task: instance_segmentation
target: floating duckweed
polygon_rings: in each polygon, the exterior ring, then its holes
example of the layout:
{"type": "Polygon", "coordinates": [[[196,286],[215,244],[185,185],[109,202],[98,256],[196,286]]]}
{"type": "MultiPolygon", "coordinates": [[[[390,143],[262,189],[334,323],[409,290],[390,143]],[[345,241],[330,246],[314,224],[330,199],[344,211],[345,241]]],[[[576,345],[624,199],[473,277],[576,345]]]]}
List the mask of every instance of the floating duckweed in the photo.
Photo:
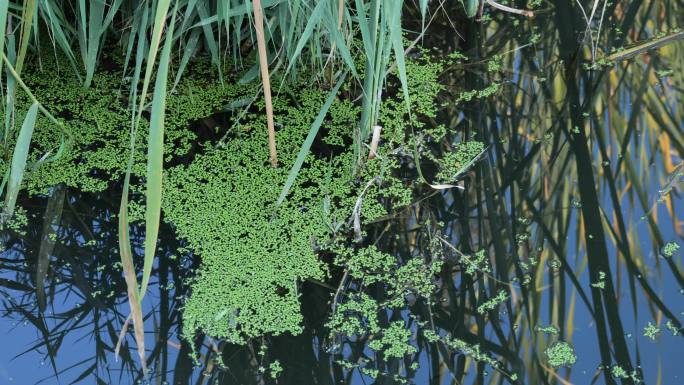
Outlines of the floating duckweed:
{"type": "Polygon", "coordinates": [[[466,102],[470,101],[474,99],[480,99],[488,97],[498,92],[501,87],[501,83],[494,82],[485,88],[480,90],[475,90],[467,91],[460,93],[457,99],[456,98],[456,103],[466,102]]]}
{"type": "Polygon", "coordinates": [[[443,341],[446,345],[454,349],[459,351],[465,355],[470,357],[476,361],[482,362],[490,365],[494,367],[498,366],[498,361],[490,357],[485,353],[481,352],[479,344],[471,345],[464,341],[457,338],[444,338],[443,341]]]}
{"type": "Polygon", "coordinates": [[[602,271],[599,271],[599,275],[598,280],[597,282],[591,284],[592,287],[600,288],[601,289],[605,289],[605,285],[606,281],[605,282],[606,274],[606,273],[602,271]]]}
{"type": "MultiPolygon", "coordinates": [[[[18,205],[12,217],[0,222],[0,231],[9,230],[16,233],[20,235],[26,235],[26,229],[29,222],[26,210],[18,205]]],[[[0,211],[2,208],[2,204],[0,204],[0,211]]]]}
{"type": "Polygon", "coordinates": [[[482,304],[478,306],[477,311],[479,314],[483,314],[494,309],[501,303],[508,299],[508,295],[505,290],[500,290],[497,295],[482,304]]]}
{"type": "Polygon", "coordinates": [[[368,347],[373,350],[382,352],[386,358],[402,358],[407,355],[412,354],[417,352],[417,348],[410,343],[411,334],[412,334],[411,330],[406,328],[403,321],[394,321],[386,328],[382,329],[382,338],[373,340],[368,345],[368,347]]]}
{"type": "Polygon", "coordinates": [[[376,379],[380,373],[379,370],[371,368],[367,368],[363,367],[365,368],[361,368],[361,372],[365,375],[368,376],[373,379],[376,379]]]}
{"type": "MultiPolygon", "coordinates": [[[[95,75],[92,87],[84,88],[72,72],[59,70],[68,64],[64,58],[45,57],[41,59],[40,66],[29,64],[22,74],[22,78],[45,107],[61,116],[69,116],[61,122],[72,135],[73,141],[58,160],[41,164],[27,173],[24,183],[29,195],[46,194],[51,186],[60,184],[86,192],[101,192],[122,178],[130,151],[130,116],[127,98],[120,93],[111,91],[122,87],[120,72],[102,72],[95,75]]],[[[236,98],[241,94],[249,94],[255,85],[207,82],[203,74],[189,72],[177,88],[178,92],[167,96],[167,110],[165,118],[165,153],[168,159],[187,155],[193,143],[197,141],[197,135],[187,127],[190,122],[206,117],[221,109],[224,101],[236,98]]],[[[46,117],[39,116],[33,136],[29,162],[36,164],[38,159],[47,152],[53,152],[60,146],[61,136],[46,117]]],[[[135,147],[133,175],[140,176],[145,175],[145,140],[139,140],[135,147]]],[[[18,110],[22,110],[33,102],[25,95],[19,92],[16,101],[18,110]]],[[[0,159],[0,169],[4,170],[7,166],[7,159],[0,159]]],[[[148,122],[142,118],[140,129],[146,131],[148,122]]],[[[135,194],[132,205],[137,203],[135,194]]],[[[136,186],[132,186],[132,191],[136,193],[136,186]]]]}
{"type": "Polygon", "coordinates": [[[470,140],[460,143],[456,146],[455,151],[447,152],[438,162],[441,170],[436,174],[436,180],[440,182],[451,182],[457,179],[470,168],[482,153],[485,147],[482,142],[470,140]]]}
{"type": "Polygon", "coordinates": [[[667,320],[665,325],[667,329],[671,332],[673,336],[677,336],[680,332],[680,330],[671,320],[667,320]]]}
{"type": "Polygon", "coordinates": [[[341,304],[336,308],[331,319],[326,326],[334,332],[348,336],[363,335],[370,333],[378,333],[380,330],[377,314],[379,310],[379,306],[377,302],[365,293],[360,294],[341,304]]]}
{"type": "Polygon", "coordinates": [[[441,336],[431,329],[423,329],[422,333],[428,342],[433,343],[441,341],[446,345],[459,352],[474,359],[474,360],[488,364],[494,367],[498,367],[500,365],[498,361],[490,357],[485,353],[481,352],[478,344],[472,345],[460,339],[447,336],[441,336]]]}
{"type": "Polygon", "coordinates": [[[627,372],[622,367],[618,365],[614,365],[611,370],[611,373],[614,378],[621,378],[619,379],[629,378],[629,376],[627,372]]]}
{"type": "Polygon", "coordinates": [[[479,271],[490,274],[491,270],[488,259],[486,255],[486,251],[483,249],[472,255],[461,255],[460,263],[466,267],[466,274],[472,275],[479,271]]]}
{"type": "Polygon", "coordinates": [[[422,332],[424,337],[430,342],[436,342],[440,340],[440,336],[432,330],[430,329],[424,329],[422,332]]]}
{"type": "Polygon", "coordinates": [[[555,368],[564,367],[570,367],[576,363],[577,359],[574,348],[568,343],[564,341],[556,341],[543,352],[547,357],[548,363],[555,368]]]}
{"type": "Polygon", "coordinates": [[[656,325],[649,321],[647,325],[644,327],[643,334],[646,337],[654,341],[659,337],[661,333],[661,329],[656,326],[656,325]]]}
{"type": "Polygon", "coordinates": [[[559,334],[559,329],[552,325],[546,326],[541,326],[539,325],[535,327],[535,331],[538,332],[546,334],[555,335],[559,334]]]}
{"type": "Polygon", "coordinates": [[[553,258],[555,259],[550,259],[547,261],[547,265],[550,269],[551,271],[555,273],[561,270],[562,265],[561,260],[553,258]]]}
{"type": "Polygon", "coordinates": [[[503,55],[499,54],[495,54],[487,63],[487,71],[490,72],[496,72],[502,69],[502,61],[503,55]]]}
{"type": "Polygon", "coordinates": [[[278,378],[281,373],[282,373],[283,369],[281,365],[280,361],[276,360],[269,365],[270,375],[272,379],[274,379],[278,378]]]}
{"type": "Polygon", "coordinates": [[[673,241],[672,241],[665,244],[662,249],[661,252],[664,257],[669,257],[667,258],[674,256],[680,248],[679,244],[673,241]]]}
{"type": "Polygon", "coordinates": [[[442,266],[442,262],[438,260],[428,265],[421,258],[413,258],[397,269],[390,282],[391,288],[388,292],[389,296],[394,296],[395,300],[389,306],[400,306],[404,304],[402,293],[412,292],[424,298],[430,298],[436,289],[432,279],[433,276],[439,272],[442,266]]]}
{"type": "Polygon", "coordinates": [[[351,276],[355,278],[364,278],[368,284],[376,282],[380,282],[388,280],[397,263],[396,258],[389,254],[380,251],[373,245],[368,247],[356,249],[345,247],[335,248],[337,255],[336,264],[346,266],[351,276]]]}

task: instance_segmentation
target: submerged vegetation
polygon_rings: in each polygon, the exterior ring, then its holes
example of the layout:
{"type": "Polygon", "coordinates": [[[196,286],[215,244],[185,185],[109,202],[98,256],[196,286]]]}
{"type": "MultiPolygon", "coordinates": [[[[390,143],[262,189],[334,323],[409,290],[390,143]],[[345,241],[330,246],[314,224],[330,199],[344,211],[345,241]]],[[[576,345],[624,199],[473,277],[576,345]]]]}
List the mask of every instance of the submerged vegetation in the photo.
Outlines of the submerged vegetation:
{"type": "Polygon", "coordinates": [[[246,384],[363,383],[394,384],[490,383],[533,384],[577,383],[638,384],[666,378],[672,383],[679,375],[670,355],[683,335],[681,221],[684,138],[679,4],[666,0],[646,4],[597,1],[518,2],[353,0],[349,1],[100,1],[68,3],[62,1],[0,2],[4,126],[0,164],[2,187],[0,289],[7,315],[35,326],[41,338],[33,347],[44,353],[55,379],[63,375],[55,354],[69,348],[69,338],[88,327],[97,349],[75,380],[103,383],[246,384]]]}

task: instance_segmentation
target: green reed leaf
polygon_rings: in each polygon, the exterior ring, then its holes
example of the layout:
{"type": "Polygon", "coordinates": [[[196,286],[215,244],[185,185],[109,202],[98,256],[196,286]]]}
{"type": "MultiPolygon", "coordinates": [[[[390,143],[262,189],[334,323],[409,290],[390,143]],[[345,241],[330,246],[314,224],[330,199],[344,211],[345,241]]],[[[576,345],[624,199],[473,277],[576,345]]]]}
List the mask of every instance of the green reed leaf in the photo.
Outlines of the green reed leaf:
{"type": "Polygon", "coordinates": [[[30,148],[31,141],[39,108],[39,104],[34,102],[29,109],[25,117],[17,139],[12,158],[7,193],[5,197],[5,202],[3,210],[3,219],[8,219],[13,216],[17,198],[21,185],[23,179],[30,148]]]}

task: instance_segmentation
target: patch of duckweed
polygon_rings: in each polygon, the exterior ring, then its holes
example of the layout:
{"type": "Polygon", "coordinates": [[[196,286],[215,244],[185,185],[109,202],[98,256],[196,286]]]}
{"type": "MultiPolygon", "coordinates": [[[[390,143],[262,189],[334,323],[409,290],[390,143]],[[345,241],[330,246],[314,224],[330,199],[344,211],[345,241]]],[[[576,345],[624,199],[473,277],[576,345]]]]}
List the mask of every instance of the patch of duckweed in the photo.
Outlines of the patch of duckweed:
{"type": "Polygon", "coordinates": [[[595,282],[591,284],[591,286],[596,288],[605,289],[606,277],[606,273],[602,271],[599,271],[599,273],[598,280],[595,282]]]}
{"type": "Polygon", "coordinates": [[[497,295],[491,298],[485,302],[478,306],[477,311],[480,314],[484,314],[490,311],[495,309],[498,305],[506,301],[509,297],[505,290],[500,290],[497,295]]]}
{"type": "MultiPolygon", "coordinates": [[[[26,231],[29,221],[26,210],[22,206],[17,206],[14,213],[11,218],[0,222],[0,231],[9,231],[15,233],[19,235],[26,235],[26,231]]],[[[2,206],[0,203],[0,210],[2,206]]]]}
{"type": "Polygon", "coordinates": [[[484,149],[484,143],[477,141],[467,141],[456,145],[454,151],[447,152],[439,161],[440,169],[435,178],[440,182],[449,182],[453,181],[463,174],[478,157],[484,149]]]}
{"type": "MultiPolygon", "coordinates": [[[[24,183],[30,195],[46,194],[49,187],[60,184],[86,192],[100,192],[122,179],[130,152],[130,137],[131,117],[128,105],[128,88],[118,72],[103,72],[95,75],[92,86],[84,89],[71,71],[59,70],[68,67],[64,59],[46,57],[41,60],[40,68],[28,66],[21,75],[38,100],[61,120],[66,130],[72,134],[73,141],[59,159],[53,162],[37,162],[46,153],[55,154],[61,143],[60,131],[46,118],[40,114],[33,134],[28,164],[29,168],[24,183]]],[[[177,92],[167,95],[167,109],[165,121],[165,148],[166,160],[187,155],[198,135],[187,127],[190,122],[206,117],[221,109],[226,102],[248,93],[254,86],[207,81],[204,73],[194,73],[190,71],[177,88],[177,92]]],[[[145,155],[147,120],[143,118],[138,136],[133,173],[138,176],[145,175],[145,155]]],[[[24,111],[32,102],[22,93],[17,93],[17,111],[24,111]]],[[[11,151],[0,158],[0,169],[5,170],[11,156],[11,151]]],[[[15,144],[10,141],[6,148],[11,150],[15,144]]]]}
{"type": "Polygon", "coordinates": [[[554,368],[565,367],[570,367],[576,363],[577,357],[574,347],[565,341],[557,341],[545,349],[544,353],[547,358],[547,362],[554,368]]]}
{"type": "Polygon", "coordinates": [[[281,363],[277,360],[273,361],[269,366],[270,375],[272,379],[275,379],[279,377],[283,370],[281,363]]]}
{"type": "Polygon", "coordinates": [[[643,335],[653,341],[656,341],[661,334],[661,329],[651,322],[648,322],[643,331],[643,335]]]}
{"type": "Polygon", "coordinates": [[[491,269],[488,258],[484,249],[483,249],[472,255],[462,255],[460,259],[460,263],[465,267],[465,273],[471,275],[472,275],[479,271],[485,273],[490,273],[491,269]]]}
{"type": "Polygon", "coordinates": [[[665,244],[662,249],[662,255],[669,258],[674,256],[678,251],[680,249],[680,245],[677,243],[673,241],[672,241],[665,244]]]}
{"type": "Polygon", "coordinates": [[[559,329],[552,325],[546,326],[544,326],[539,325],[535,327],[535,331],[538,332],[551,335],[558,335],[559,333],[559,329]]]}
{"type": "Polygon", "coordinates": [[[381,337],[373,340],[368,344],[369,348],[375,351],[383,353],[384,357],[389,358],[402,358],[407,355],[413,354],[417,352],[417,348],[410,343],[412,333],[410,329],[406,328],[404,321],[393,321],[388,327],[383,329],[381,337]]]}
{"type": "Polygon", "coordinates": [[[335,310],[332,317],[328,322],[326,326],[337,333],[348,337],[359,336],[363,336],[380,332],[380,328],[378,318],[378,314],[380,307],[376,300],[372,298],[365,293],[361,293],[340,304],[335,310]]]}
{"type": "MultiPolygon", "coordinates": [[[[410,304],[408,298],[419,298],[430,303],[436,291],[435,276],[442,270],[442,257],[436,246],[432,256],[400,258],[371,246],[349,247],[347,236],[353,230],[351,218],[357,214],[362,228],[413,202],[414,183],[399,171],[410,160],[412,147],[445,139],[448,129],[442,125],[428,128],[426,122],[437,116],[437,95],[444,90],[437,80],[443,64],[420,59],[407,62],[412,114],[407,114],[402,92],[385,98],[378,119],[383,128],[378,155],[355,171],[356,159],[349,147],[351,135],[361,113],[357,104],[339,99],[332,104],[318,137],[284,203],[278,209],[274,206],[296,155],[328,92],[304,84],[292,85],[294,98],[283,94],[273,100],[278,127],[277,140],[280,168],[269,167],[263,100],[257,98],[251,109],[234,120],[231,128],[217,127],[213,136],[225,139],[208,141],[189,124],[254,96],[255,86],[214,81],[199,62],[167,97],[163,217],[188,244],[177,253],[200,255],[202,264],[190,283],[192,290],[183,307],[183,334],[188,337],[198,331],[236,343],[265,334],[300,333],[302,320],[299,301],[299,284],[306,279],[325,280],[329,274],[317,254],[318,250],[332,250],[336,255],[334,263],[348,270],[350,278],[365,287],[371,284],[383,285],[386,296],[379,300],[363,291],[343,294],[328,323],[332,335],[374,336],[372,347],[389,358],[400,358],[417,350],[410,342],[411,330],[401,321],[382,328],[379,315],[387,309],[401,309],[410,304]],[[421,134],[414,136],[408,126],[421,134]],[[359,202],[359,213],[352,212],[359,202]]],[[[62,121],[75,140],[59,160],[36,165],[43,154],[55,152],[62,141],[59,133],[46,119],[38,118],[28,165],[24,188],[32,195],[45,195],[51,186],[59,184],[85,192],[103,192],[121,182],[129,155],[131,119],[127,85],[118,72],[96,74],[91,87],[84,90],[68,70],[62,75],[63,59],[45,59],[40,70],[27,67],[24,78],[39,100],[62,121]]],[[[439,161],[444,176],[452,176],[482,151],[482,143],[456,145],[456,150],[442,158],[428,157],[439,161]]],[[[144,179],[147,120],[144,112],[134,154],[134,180],[144,179]]],[[[144,219],[144,184],[131,185],[130,217],[133,222],[144,219]]],[[[451,346],[485,360],[487,356],[457,339],[449,339],[451,346]]],[[[5,226],[24,227],[27,221],[19,206],[16,217],[5,226]]],[[[20,94],[16,103],[21,111],[31,102],[20,94]]],[[[11,153],[0,157],[0,170],[7,169],[11,153]]],[[[282,369],[276,361],[268,368],[276,378],[282,369]]],[[[420,153],[440,152],[428,145],[420,153]]],[[[477,270],[486,271],[489,265],[478,262],[477,270]]]]}
{"type": "Polygon", "coordinates": [[[634,384],[640,384],[643,382],[639,376],[638,372],[634,369],[630,374],[624,368],[619,365],[615,365],[611,367],[611,374],[613,378],[618,379],[631,379],[634,384]]]}
{"type": "MultiPolygon", "coordinates": [[[[351,156],[340,155],[329,161],[309,156],[288,198],[278,209],[274,206],[296,152],[317,112],[316,105],[289,111],[284,101],[276,101],[276,113],[286,129],[278,132],[279,160],[283,166],[276,168],[269,166],[265,124],[259,114],[249,117],[250,127],[243,126],[240,138],[227,141],[222,147],[208,148],[188,165],[168,169],[163,204],[165,219],[175,227],[178,235],[188,240],[190,250],[202,256],[202,264],[192,285],[192,293],[184,307],[184,334],[189,337],[197,330],[236,343],[268,333],[300,332],[302,319],[298,298],[298,284],[305,279],[325,280],[326,273],[314,250],[315,245],[326,242],[333,234],[320,213],[324,196],[336,202],[350,196],[351,179],[346,166],[351,156]]],[[[339,218],[347,218],[349,213],[333,208],[339,218]]]]}
{"type": "Polygon", "coordinates": [[[385,282],[391,278],[391,273],[397,264],[397,259],[391,255],[378,250],[376,246],[372,245],[367,247],[355,249],[347,247],[341,247],[337,248],[336,262],[338,265],[345,266],[351,277],[358,279],[364,279],[367,284],[371,284],[377,282],[385,282]]]}
{"type": "Polygon", "coordinates": [[[673,336],[675,336],[679,335],[680,331],[680,330],[671,320],[667,320],[665,325],[667,329],[671,332],[673,336]]]}
{"type": "MultiPolygon", "coordinates": [[[[265,116],[262,111],[249,112],[222,146],[207,148],[189,164],[170,168],[166,174],[163,208],[166,220],[174,226],[179,236],[188,240],[190,252],[201,255],[202,264],[191,285],[192,293],[184,305],[184,333],[187,337],[199,329],[209,335],[237,343],[264,334],[299,333],[303,316],[299,310],[298,285],[304,279],[325,280],[327,273],[315,250],[326,249],[336,253],[335,263],[348,269],[351,279],[386,285],[391,300],[380,303],[365,293],[349,294],[337,305],[328,325],[335,332],[349,337],[382,333],[377,316],[382,308],[388,306],[404,306],[407,293],[429,298],[435,289],[431,279],[441,265],[419,259],[403,263],[373,247],[348,248],[342,236],[339,243],[333,239],[350,230],[354,207],[360,202],[358,215],[362,226],[412,202],[412,186],[397,176],[402,161],[393,152],[390,139],[380,147],[378,156],[353,173],[354,153],[345,145],[352,142],[350,129],[359,119],[360,110],[349,101],[335,100],[321,131],[320,143],[329,147],[314,145],[284,203],[278,209],[274,205],[301,144],[326,97],[326,91],[302,85],[292,85],[297,96],[294,101],[285,96],[274,98],[274,111],[281,128],[277,134],[280,168],[271,168],[268,162],[265,116]]],[[[430,107],[425,98],[434,99],[440,87],[427,84],[439,72],[433,67],[429,77],[422,71],[409,77],[417,89],[424,83],[424,91],[415,93],[416,111],[427,114],[430,107]]],[[[399,102],[394,111],[390,102],[381,118],[399,127],[405,117],[405,107],[399,102]]],[[[263,109],[263,102],[257,101],[257,109],[263,109]]],[[[398,335],[394,328],[387,338],[398,335]]]]}

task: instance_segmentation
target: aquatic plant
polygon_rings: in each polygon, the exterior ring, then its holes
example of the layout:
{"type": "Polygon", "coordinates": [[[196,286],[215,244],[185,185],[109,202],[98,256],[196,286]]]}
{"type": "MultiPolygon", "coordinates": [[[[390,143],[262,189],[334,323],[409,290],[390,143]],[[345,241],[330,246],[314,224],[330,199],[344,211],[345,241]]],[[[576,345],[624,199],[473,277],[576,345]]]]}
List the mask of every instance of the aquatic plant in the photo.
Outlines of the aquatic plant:
{"type": "Polygon", "coordinates": [[[661,333],[661,329],[651,322],[649,321],[643,330],[643,335],[653,341],[657,340],[661,333]]]}
{"type": "Polygon", "coordinates": [[[490,273],[491,269],[488,258],[484,249],[483,249],[471,255],[461,255],[460,263],[465,266],[465,273],[471,275],[472,275],[479,271],[485,273],[490,273]]]}
{"type": "Polygon", "coordinates": [[[541,326],[539,325],[535,327],[535,331],[546,334],[555,335],[559,334],[559,329],[554,326],[551,325],[547,326],[541,326]]]}
{"type": "MultiPolygon", "coordinates": [[[[274,205],[286,174],[284,169],[264,166],[269,153],[264,152],[261,134],[245,127],[240,139],[232,140],[217,149],[208,148],[205,154],[199,155],[188,166],[179,166],[168,171],[163,208],[166,220],[174,225],[179,235],[188,240],[191,251],[202,256],[202,266],[192,284],[192,294],[184,306],[184,332],[189,338],[198,328],[210,335],[236,343],[267,333],[297,332],[301,330],[297,287],[299,281],[306,279],[324,280],[325,272],[314,251],[314,244],[326,242],[331,233],[318,210],[323,199],[322,190],[330,197],[339,199],[348,195],[349,177],[345,175],[344,156],[333,161],[309,159],[307,169],[302,171],[291,197],[276,210],[274,205]]],[[[305,132],[306,114],[316,114],[316,109],[300,109],[289,117],[282,110],[282,102],[273,105],[288,129],[280,134],[281,163],[287,164],[293,160],[285,154],[292,154],[305,132]]]]}
{"type": "Polygon", "coordinates": [[[381,352],[387,358],[402,358],[407,355],[412,354],[417,352],[417,348],[409,343],[410,341],[412,333],[410,329],[406,328],[404,321],[394,321],[387,327],[382,329],[381,337],[374,339],[368,344],[369,348],[377,352],[381,352]]]}
{"type": "Polygon", "coordinates": [[[484,314],[490,311],[495,309],[500,304],[510,298],[505,290],[499,290],[497,295],[484,302],[477,307],[477,312],[480,314],[484,314]]]}
{"type": "Polygon", "coordinates": [[[283,370],[281,363],[277,360],[275,360],[275,361],[269,364],[269,369],[271,378],[276,379],[277,379],[282,372],[283,370]]]}
{"type": "Polygon", "coordinates": [[[545,349],[544,353],[547,358],[547,362],[554,368],[565,367],[569,367],[575,364],[578,359],[573,346],[564,341],[556,341],[545,349]]]}
{"type": "Polygon", "coordinates": [[[665,244],[662,249],[662,254],[664,257],[668,257],[668,258],[673,256],[677,253],[681,246],[677,243],[672,241],[665,244]]]}

